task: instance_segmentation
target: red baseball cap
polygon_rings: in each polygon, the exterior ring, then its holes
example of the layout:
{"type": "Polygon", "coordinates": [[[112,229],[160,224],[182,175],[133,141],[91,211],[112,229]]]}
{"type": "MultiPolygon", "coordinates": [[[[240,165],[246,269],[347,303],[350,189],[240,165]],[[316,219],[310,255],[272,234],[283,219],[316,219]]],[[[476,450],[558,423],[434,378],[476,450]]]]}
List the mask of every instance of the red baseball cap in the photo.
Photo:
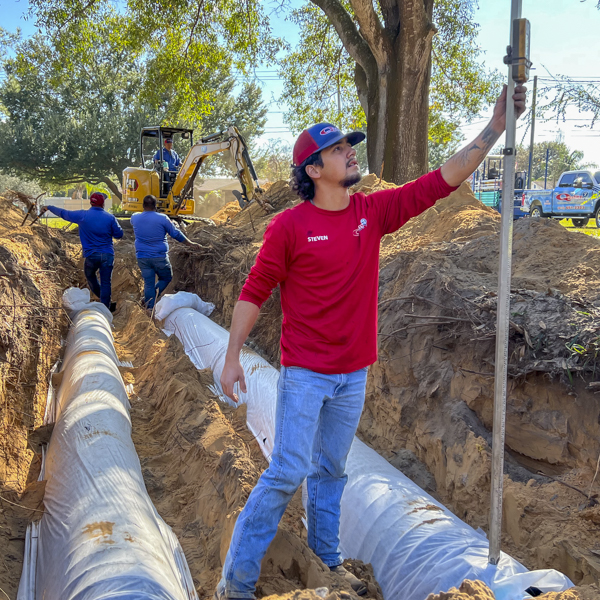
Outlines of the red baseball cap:
{"type": "Polygon", "coordinates": [[[91,206],[99,207],[103,207],[105,202],[106,197],[105,194],[99,192],[95,192],[91,194],[90,198],[90,202],[91,206]]]}
{"type": "Polygon", "coordinates": [[[298,166],[314,153],[324,149],[336,143],[347,137],[349,143],[353,146],[365,139],[365,134],[361,132],[353,132],[345,134],[332,124],[326,123],[319,123],[303,131],[299,136],[295,143],[293,150],[293,162],[295,166],[298,166]]]}

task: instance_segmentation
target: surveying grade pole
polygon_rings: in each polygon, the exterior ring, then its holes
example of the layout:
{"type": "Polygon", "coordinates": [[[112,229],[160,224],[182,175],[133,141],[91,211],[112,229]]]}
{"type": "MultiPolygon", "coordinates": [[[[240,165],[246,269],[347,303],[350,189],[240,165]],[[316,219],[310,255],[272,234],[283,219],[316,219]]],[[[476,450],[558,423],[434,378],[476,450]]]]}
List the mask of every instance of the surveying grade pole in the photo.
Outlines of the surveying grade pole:
{"type": "Polygon", "coordinates": [[[531,190],[532,163],[533,159],[534,141],[536,111],[537,80],[537,74],[534,78],[532,100],[531,133],[529,155],[529,162],[527,183],[527,187],[531,190]]]}
{"type": "Polygon", "coordinates": [[[510,303],[512,239],[514,204],[514,180],[515,162],[516,118],[513,98],[515,82],[523,83],[527,81],[529,68],[529,24],[525,19],[521,19],[521,0],[511,0],[510,45],[504,61],[509,67],[506,106],[506,140],[503,152],[504,162],[502,189],[502,206],[500,240],[500,253],[498,279],[497,313],[492,448],[490,528],[489,542],[489,563],[497,565],[500,559],[501,536],[505,430],[510,303]]]}

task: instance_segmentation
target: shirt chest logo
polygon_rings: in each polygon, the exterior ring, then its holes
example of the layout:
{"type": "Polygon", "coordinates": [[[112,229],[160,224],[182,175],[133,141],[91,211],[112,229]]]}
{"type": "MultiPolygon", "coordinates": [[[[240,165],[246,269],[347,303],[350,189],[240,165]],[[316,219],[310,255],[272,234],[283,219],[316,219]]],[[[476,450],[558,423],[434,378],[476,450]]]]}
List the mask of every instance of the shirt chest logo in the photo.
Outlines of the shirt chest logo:
{"type": "Polygon", "coordinates": [[[353,231],[353,235],[355,236],[359,236],[361,231],[367,227],[367,221],[365,218],[361,218],[363,219],[360,219],[359,226],[353,231]]]}

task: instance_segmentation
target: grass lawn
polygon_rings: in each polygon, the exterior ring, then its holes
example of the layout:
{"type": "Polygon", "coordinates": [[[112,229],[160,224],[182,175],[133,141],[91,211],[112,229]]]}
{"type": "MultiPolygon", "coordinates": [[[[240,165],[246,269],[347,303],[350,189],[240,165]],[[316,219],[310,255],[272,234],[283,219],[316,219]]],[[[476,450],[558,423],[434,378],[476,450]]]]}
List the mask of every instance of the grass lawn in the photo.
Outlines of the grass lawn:
{"type": "Polygon", "coordinates": [[[77,227],[77,225],[60,218],[46,218],[42,217],[39,221],[40,222],[54,228],[66,228],[68,225],[70,230],[77,227]]]}
{"type": "Polygon", "coordinates": [[[593,217],[589,222],[587,226],[583,228],[575,228],[572,223],[570,219],[564,219],[560,221],[561,224],[571,231],[576,232],[582,233],[596,237],[600,239],[600,230],[596,226],[593,217]]]}

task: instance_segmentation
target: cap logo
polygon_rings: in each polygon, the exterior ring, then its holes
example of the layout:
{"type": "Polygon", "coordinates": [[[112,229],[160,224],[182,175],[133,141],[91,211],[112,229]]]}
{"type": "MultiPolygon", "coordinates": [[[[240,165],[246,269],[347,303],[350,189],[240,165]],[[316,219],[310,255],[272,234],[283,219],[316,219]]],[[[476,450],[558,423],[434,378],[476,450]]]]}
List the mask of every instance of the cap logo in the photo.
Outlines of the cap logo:
{"type": "Polygon", "coordinates": [[[333,132],[340,131],[335,127],[329,126],[324,128],[320,131],[320,135],[326,135],[333,132]]]}

